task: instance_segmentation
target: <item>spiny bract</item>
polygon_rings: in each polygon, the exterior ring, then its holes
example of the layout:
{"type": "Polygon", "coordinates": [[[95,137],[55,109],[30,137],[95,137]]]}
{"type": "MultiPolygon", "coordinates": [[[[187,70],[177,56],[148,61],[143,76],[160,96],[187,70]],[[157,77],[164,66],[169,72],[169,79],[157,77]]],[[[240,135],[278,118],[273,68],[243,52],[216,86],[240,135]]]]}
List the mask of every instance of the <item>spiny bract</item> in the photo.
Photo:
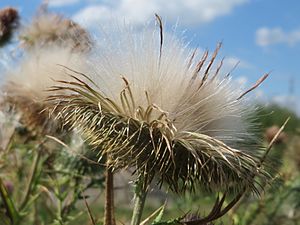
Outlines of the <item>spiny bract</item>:
{"type": "Polygon", "coordinates": [[[262,169],[258,168],[262,152],[253,134],[249,132],[252,128],[248,121],[253,109],[249,108],[241,97],[244,93],[238,89],[230,77],[219,73],[222,63],[215,67],[213,65],[220,45],[208,60],[208,51],[199,58],[197,52],[189,49],[187,45],[173,34],[164,33],[160,18],[158,19],[160,29],[152,29],[147,27],[142,31],[126,26],[116,28],[108,33],[103,32],[103,37],[98,40],[99,45],[93,48],[89,55],[81,60],[85,65],[71,68],[66,66],[64,71],[73,78],[73,82],[61,81],[50,89],[53,93],[48,99],[65,123],[80,131],[101,156],[107,156],[108,163],[114,170],[122,168],[135,167],[139,174],[145,174],[149,183],[155,177],[162,183],[166,183],[174,191],[179,192],[187,190],[194,190],[199,184],[206,189],[221,191],[233,190],[238,192],[247,188],[253,191],[257,191],[257,182],[254,182],[254,177],[267,178],[268,174],[262,169]]]}

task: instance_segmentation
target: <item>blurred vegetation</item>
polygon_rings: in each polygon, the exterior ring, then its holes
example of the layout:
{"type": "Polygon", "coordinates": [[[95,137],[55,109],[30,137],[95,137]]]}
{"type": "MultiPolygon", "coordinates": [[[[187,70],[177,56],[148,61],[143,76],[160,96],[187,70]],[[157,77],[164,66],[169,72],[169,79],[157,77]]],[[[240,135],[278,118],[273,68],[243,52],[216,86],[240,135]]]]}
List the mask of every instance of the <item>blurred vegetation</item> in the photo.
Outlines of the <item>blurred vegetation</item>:
{"type": "Polygon", "coordinates": [[[300,120],[298,116],[292,111],[288,109],[275,104],[265,105],[267,106],[259,105],[258,107],[257,114],[257,118],[260,124],[263,131],[268,128],[274,125],[281,126],[285,121],[289,116],[291,118],[290,119],[288,123],[285,127],[284,131],[293,135],[295,133],[299,131],[300,125],[300,120]]]}
{"type": "MultiPolygon", "coordinates": [[[[300,158],[298,156],[300,152],[300,138],[299,133],[300,123],[300,119],[295,113],[290,110],[275,104],[265,106],[261,106],[259,111],[257,117],[262,126],[262,131],[265,132],[268,128],[276,126],[280,127],[289,116],[290,120],[284,130],[286,136],[283,142],[277,143],[271,151],[270,160],[275,160],[281,163],[277,164],[278,176],[272,182],[270,187],[265,190],[259,200],[249,196],[242,201],[239,207],[229,214],[229,218],[233,221],[233,224],[239,224],[243,225],[258,224],[266,225],[271,224],[293,225],[300,224],[300,166],[299,168],[300,158]]],[[[265,143],[267,146],[266,134],[265,137],[265,143]]]]}

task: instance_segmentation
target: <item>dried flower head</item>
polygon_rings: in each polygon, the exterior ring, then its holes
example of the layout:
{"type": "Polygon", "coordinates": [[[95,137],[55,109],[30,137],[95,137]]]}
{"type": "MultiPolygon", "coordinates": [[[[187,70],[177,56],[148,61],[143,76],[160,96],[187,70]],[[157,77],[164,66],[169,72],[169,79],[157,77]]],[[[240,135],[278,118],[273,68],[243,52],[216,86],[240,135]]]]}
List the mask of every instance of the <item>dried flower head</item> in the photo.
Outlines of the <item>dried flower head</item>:
{"type": "Polygon", "coordinates": [[[12,33],[12,30],[16,28],[18,24],[19,17],[18,12],[17,10],[11,7],[6,7],[8,8],[1,9],[0,12],[0,45],[2,45],[7,42],[10,38],[12,33]]]}
{"type": "Polygon", "coordinates": [[[242,97],[261,83],[265,76],[253,87],[244,93],[236,87],[229,76],[223,76],[219,74],[222,63],[214,70],[213,65],[220,45],[208,60],[209,55],[206,51],[198,61],[196,51],[191,50],[180,40],[173,35],[165,35],[160,18],[158,18],[160,30],[145,29],[142,33],[135,34],[132,28],[118,28],[110,34],[108,38],[101,40],[100,48],[95,48],[86,59],[82,59],[88,69],[82,70],[72,67],[65,66],[65,72],[71,74],[73,81],[60,81],[50,89],[55,92],[49,99],[65,123],[81,131],[89,142],[98,151],[100,156],[108,156],[108,164],[114,169],[135,166],[139,174],[143,174],[148,184],[155,177],[162,183],[166,183],[174,191],[179,192],[187,190],[194,190],[196,186],[200,185],[206,189],[221,191],[233,190],[238,191],[248,188],[253,191],[257,190],[253,177],[258,176],[264,179],[268,176],[263,169],[259,169],[261,151],[254,135],[250,132],[251,126],[249,119],[253,111],[246,103],[242,97]]]}
{"type": "Polygon", "coordinates": [[[68,78],[61,68],[56,65],[60,63],[72,66],[72,62],[76,64],[76,59],[80,53],[71,53],[71,50],[67,48],[59,48],[51,47],[53,48],[38,49],[34,49],[24,55],[24,58],[21,62],[19,67],[15,69],[10,69],[6,75],[4,84],[1,86],[3,94],[2,99],[2,106],[7,105],[21,116],[21,121],[23,125],[35,134],[44,133],[52,133],[60,129],[57,125],[57,120],[56,122],[51,119],[48,112],[44,111],[45,105],[45,101],[47,94],[45,91],[46,88],[54,84],[53,79],[64,79],[68,78]]]}
{"type": "Polygon", "coordinates": [[[81,27],[76,23],[69,19],[67,19],[60,15],[48,12],[45,10],[41,10],[29,25],[24,27],[23,31],[21,31],[20,37],[24,47],[28,49],[35,47],[47,46],[55,44],[55,45],[64,46],[68,45],[75,50],[80,51],[86,51],[90,50],[91,44],[91,39],[89,34],[86,30],[81,27]]]}

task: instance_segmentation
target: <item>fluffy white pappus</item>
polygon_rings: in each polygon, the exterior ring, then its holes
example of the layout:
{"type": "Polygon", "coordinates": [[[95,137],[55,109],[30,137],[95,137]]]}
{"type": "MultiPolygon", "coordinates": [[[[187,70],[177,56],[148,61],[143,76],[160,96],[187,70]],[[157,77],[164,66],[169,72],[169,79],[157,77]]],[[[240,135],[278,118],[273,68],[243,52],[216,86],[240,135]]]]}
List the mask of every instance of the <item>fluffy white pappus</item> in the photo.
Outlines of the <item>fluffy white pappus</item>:
{"type": "Polygon", "coordinates": [[[245,99],[238,99],[243,92],[229,76],[217,73],[218,67],[210,65],[215,60],[204,60],[205,56],[196,52],[187,45],[173,33],[165,33],[161,37],[159,28],[155,30],[146,28],[142,31],[129,27],[119,27],[111,28],[109,34],[102,30],[102,35],[97,46],[92,51],[86,61],[88,70],[82,72],[92,79],[98,87],[99,92],[116,103],[122,108],[121,92],[130,86],[134,102],[134,110],[123,110],[126,116],[136,118],[137,110],[146,109],[150,105],[154,105],[154,110],[147,122],[157,120],[163,113],[175,127],[174,138],[180,138],[188,132],[194,132],[204,134],[216,138],[233,147],[238,148],[237,143],[254,138],[248,131],[251,127],[248,120],[253,112],[253,106],[245,99]],[[197,71],[202,62],[201,70],[197,71]]]}
{"type": "Polygon", "coordinates": [[[28,52],[24,53],[23,59],[18,67],[13,69],[11,68],[6,75],[4,84],[2,88],[7,96],[12,97],[28,98],[36,102],[40,102],[44,101],[48,94],[46,90],[51,86],[54,85],[56,80],[66,80],[70,79],[62,65],[72,67],[80,64],[80,60],[82,57],[81,53],[75,53],[69,48],[65,48],[52,46],[51,48],[35,48],[28,52]]]}

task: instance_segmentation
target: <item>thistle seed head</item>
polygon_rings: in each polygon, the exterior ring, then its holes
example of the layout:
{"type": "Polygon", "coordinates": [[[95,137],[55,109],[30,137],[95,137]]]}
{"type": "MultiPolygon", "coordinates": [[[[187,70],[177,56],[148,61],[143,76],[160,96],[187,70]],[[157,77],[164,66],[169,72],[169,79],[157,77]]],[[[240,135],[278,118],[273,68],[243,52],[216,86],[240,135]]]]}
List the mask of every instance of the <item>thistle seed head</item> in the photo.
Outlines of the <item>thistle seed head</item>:
{"type": "Polygon", "coordinates": [[[244,93],[235,86],[230,77],[219,73],[221,64],[213,68],[220,44],[210,58],[207,51],[200,58],[195,50],[190,50],[187,45],[173,34],[164,33],[161,21],[158,16],[159,29],[146,28],[141,32],[135,33],[133,28],[128,27],[116,29],[109,34],[104,32],[105,38],[101,39],[99,46],[94,48],[82,62],[86,65],[80,68],[65,66],[65,73],[71,74],[72,82],[60,81],[52,87],[53,95],[49,96],[48,101],[55,106],[59,117],[63,119],[65,124],[77,129],[83,134],[91,145],[99,152],[99,156],[108,156],[108,164],[114,169],[130,167],[135,167],[138,174],[143,174],[149,182],[155,177],[161,183],[166,183],[174,192],[181,192],[187,190],[193,190],[199,185],[209,190],[226,191],[232,190],[239,191],[248,188],[253,191],[258,191],[254,177],[258,176],[264,180],[268,178],[268,174],[259,166],[261,150],[255,136],[250,132],[252,126],[249,122],[249,117],[253,112],[242,97],[253,88],[244,93]]]}

